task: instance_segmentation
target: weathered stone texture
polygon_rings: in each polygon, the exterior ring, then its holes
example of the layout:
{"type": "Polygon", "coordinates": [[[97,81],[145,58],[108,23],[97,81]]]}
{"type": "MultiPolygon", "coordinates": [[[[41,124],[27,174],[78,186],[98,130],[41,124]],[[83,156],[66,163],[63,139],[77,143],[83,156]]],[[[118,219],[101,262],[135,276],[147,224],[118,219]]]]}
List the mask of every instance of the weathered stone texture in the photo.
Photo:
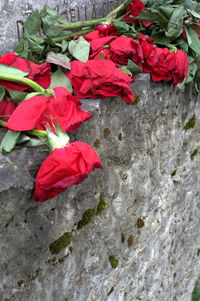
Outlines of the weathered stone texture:
{"type": "Polygon", "coordinates": [[[200,135],[200,100],[188,90],[184,93],[165,84],[151,82],[147,74],[140,74],[132,86],[138,103],[129,105],[118,98],[103,100],[84,100],[84,106],[94,113],[94,118],[86,123],[73,135],[72,140],[80,140],[96,146],[96,150],[102,161],[104,170],[96,170],[80,185],[72,187],[57,197],[42,204],[34,203],[31,198],[36,170],[46,154],[39,149],[25,149],[13,152],[9,155],[0,157],[0,188],[1,236],[0,241],[1,255],[0,300],[5,301],[108,301],[190,301],[195,282],[199,275],[200,265],[199,257],[200,239],[199,217],[200,213],[200,157],[199,153],[200,135]],[[78,230],[77,225],[86,210],[97,208],[98,199],[105,199],[106,207],[99,215],[95,215],[88,225],[78,230]],[[57,254],[51,254],[49,246],[67,232],[72,234],[72,242],[57,254]],[[184,130],[184,126],[195,115],[196,121],[191,128],[184,130]]]}

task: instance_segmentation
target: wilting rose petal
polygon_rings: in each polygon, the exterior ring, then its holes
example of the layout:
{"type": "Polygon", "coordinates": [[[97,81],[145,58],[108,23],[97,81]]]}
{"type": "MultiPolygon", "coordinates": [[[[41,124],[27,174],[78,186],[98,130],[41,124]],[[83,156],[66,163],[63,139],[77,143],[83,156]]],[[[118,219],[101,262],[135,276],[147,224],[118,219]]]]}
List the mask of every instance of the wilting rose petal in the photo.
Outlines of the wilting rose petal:
{"type": "Polygon", "coordinates": [[[56,120],[63,131],[71,132],[79,128],[82,123],[83,122],[90,119],[93,115],[85,111],[80,109],[81,103],[77,97],[72,96],[69,91],[62,87],[58,87],[53,89],[55,94],[55,98],[53,95],[49,97],[38,95],[21,102],[9,119],[6,125],[6,129],[17,131],[25,131],[33,129],[46,130],[46,124],[48,123],[51,129],[54,131],[54,128],[52,124],[56,124],[56,120]],[[51,119],[47,117],[53,117],[51,119]]]}
{"type": "Polygon", "coordinates": [[[0,120],[1,120],[6,122],[9,118],[12,113],[13,113],[16,108],[16,105],[11,101],[8,102],[6,99],[4,99],[0,101],[0,120]]]}
{"type": "MultiPolygon", "coordinates": [[[[8,65],[16,68],[24,72],[29,72],[29,73],[26,77],[34,81],[45,89],[49,87],[51,81],[50,72],[51,69],[49,63],[44,63],[40,65],[34,63],[18,56],[13,52],[9,52],[3,56],[0,56],[0,64],[8,65]]],[[[2,85],[10,89],[18,90],[22,91],[28,89],[29,87],[25,84],[6,81],[4,81],[0,80],[0,85],[2,85]]]]}
{"type": "Polygon", "coordinates": [[[125,101],[129,102],[133,102],[133,92],[128,84],[134,80],[118,69],[113,62],[106,60],[89,60],[85,63],[77,61],[70,62],[72,68],[69,73],[65,73],[71,81],[74,88],[74,93],[80,98],[106,98],[110,96],[119,96],[125,101]]]}

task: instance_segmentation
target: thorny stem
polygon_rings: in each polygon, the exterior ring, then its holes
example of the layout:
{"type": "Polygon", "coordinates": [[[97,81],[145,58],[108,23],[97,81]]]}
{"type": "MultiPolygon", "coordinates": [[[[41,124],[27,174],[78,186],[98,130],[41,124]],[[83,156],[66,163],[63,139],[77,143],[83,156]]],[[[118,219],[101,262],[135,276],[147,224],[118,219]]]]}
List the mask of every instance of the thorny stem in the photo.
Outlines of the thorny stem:
{"type": "Polygon", "coordinates": [[[98,24],[102,22],[105,22],[113,19],[118,12],[122,9],[133,0],[125,0],[124,2],[108,14],[106,17],[98,19],[95,19],[87,21],[82,21],[70,23],[64,24],[58,27],[62,30],[65,30],[81,28],[86,27],[93,27],[98,24]]]}

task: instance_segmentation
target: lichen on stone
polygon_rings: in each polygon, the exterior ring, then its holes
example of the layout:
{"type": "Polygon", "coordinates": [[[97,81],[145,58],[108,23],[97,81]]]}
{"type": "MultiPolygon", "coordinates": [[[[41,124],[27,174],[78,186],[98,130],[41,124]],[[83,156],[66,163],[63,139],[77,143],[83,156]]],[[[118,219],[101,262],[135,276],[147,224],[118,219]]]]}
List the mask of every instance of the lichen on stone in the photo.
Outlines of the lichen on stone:
{"type": "Polygon", "coordinates": [[[144,227],[145,224],[143,219],[142,218],[138,218],[136,223],[137,227],[137,228],[141,228],[144,227]]]}
{"type": "Polygon", "coordinates": [[[198,153],[198,149],[196,148],[192,153],[190,156],[191,160],[195,159],[194,158],[198,153]]]}
{"type": "Polygon", "coordinates": [[[104,138],[107,138],[110,134],[110,129],[109,128],[105,128],[103,132],[104,138]]]}
{"type": "Polygon", "coordinates": [[[134,97],[134,101],[131,103],[126,102],[127,105],[134,105],[140,102],[141,96],[139,94],[135,94],[134,97]]]}
{"type": "Polygon", "coordinates": [[[102,193],[101,193],[98,199],[98,203],[96,211],[96,215],[98,215],[102,213],[106,207],[105,199],[104,198],[102,193]]]}
{"type": "Polygon", "coordinates": [[[21,281],[17,281],[19,282],[17,283],[19,288],[23,285],[21,284],[24,284],[24,281],[23,280],[19,280],[21,281]]]}
{"type": "Polygon", "coordinates": [[[69,248],[71,255],[73,251],[73,247],[71,245],[69,248]]]}
{"type": "Polygon", "coordinates": [[[118,264],[118,259],[115,258],[115,256],[111,256],[113,255],[109,256],[109,258],[108,258],[112,268],[114,269],[117,268],[118,264]]]}
{"type": "Polygon", "coordinates": [[[69,232],[65,232],[61,237],[50,244],[49,249],[52,255],[53,254],[57,254],[59,253],[71,243],[72,237],[71,233],[69,232]]]}
{"type": "Polygon", "coordinates": [[[83,214],[82,219],[78,222],[77,229],[79,229],[79,230],[83,228],[85,226],[89,224],[93,218],[96,212],[96,211],[97,210],[93,209],[90,208],[86,210],[83,214]]]}
{"type": "Polygon", "coordinates": [[[186,131],[190,129],[195,127],[196,120],[196,116],[194,114],[190,120],[189,118],[189,121],[185,124],[184,129],[186,131]]]}

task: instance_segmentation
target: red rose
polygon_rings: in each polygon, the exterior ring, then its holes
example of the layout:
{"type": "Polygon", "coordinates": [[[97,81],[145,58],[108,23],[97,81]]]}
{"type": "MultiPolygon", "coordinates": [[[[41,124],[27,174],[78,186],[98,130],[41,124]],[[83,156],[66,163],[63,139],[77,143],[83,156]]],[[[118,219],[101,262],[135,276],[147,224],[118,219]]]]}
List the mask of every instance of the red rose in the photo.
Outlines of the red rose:
{"type": "Polygon", "coordinates": [[[149,56],[145,61],[143,65],[143,68],[144,72],[149,72],[151,75],[153,80],[156,81],[164,80],[165,81],[170,81],[172,78],[171,73],[168,68],[168,66],[166,63],[166,59],[170,52],[169,53],[169,49],[165,48],[153,47],[150,52],[149,55],[149,56]]]}
{"type": "Polygon", "coordinates": [[[112,25],[97,25],[95,29],[96,30],[100,31],[99,32],[100,37],[113,36],[118,36],[119,33],[115,26],[111,24],[112,25]]]}
{"type": "Polygon", "coordinates": [[[42,202],[46,200],[54,197],[60,193],[66,190],[69,186],[80,184],[84,179],[88,177],[89,173],[96,168],[102,168],[100,160],[98,156],[91,146],[85,143],[81,142],[74,142],[62,148],[56,148],[43,162],[37,174],[36,178],[35,189],[33,197],[35,201],[42,202]]]}
{"type": "Polygon", "coordinates": [[[145,59],[149,57],[151,51],[154,46],[153,47],[154,39],[152,38],[148,38],[144,35],[140,33],[139,32],[139,36],[138,40],[143,52],[143,58],[145,59]]]}
{"type": "Polygon", "coordinates": [[[69,132],[76,130],[81,124],[83,122],[89,119],[93,116],[92,114],[80,109],[81,103],[77,97],[72,96],[68,90],[62,87],[58,87],[54,89],[55,97],[53,95],[49,97],[38,95],[28,99],[20,103],[9,119],[6,125],[6,129],[17,131],[25,131],[33,129],[46,130],[46,124],[48,123],[51,129],[53,130],[52,121],[55,125],[57,120],[63,131],[69,132]],[[52,120],[46,116],[55,118],[52,120]]]}
{"type": "Polygon", "coordinates": [[[7,121],[8,120],[10,115],[13,113],[16,108],[16,105],[11,101],[8,102],[6,99],[4,99],[0,101],[0,120],[5,121],[7,121]]]}
{"type": "Polygon", "coordinates": [[[168,69],[171,73],[174,80],[173,83],[174,88],[177,84],[182,82],[187,75],[188,71],[189,61],[187,56],[185,52],[181,50],[176,50],[178,51],[169,53],[165,61],[165,63],[168,67],[168,69]]]}
{"type": "MultiPolygon", "coordinates": [[[[133,1],[129,7],[128,5],[127,11],[127,15],[122,19],[127,22],[132,22],[137,25],[138,24],[138,20],[133,18],[130,18],[130,16],[138,16],[142,11],[142,10],[146,8],[143,3],[139,0],[133,0],[133,1]]],[[[152,23],[153,22],[149,22],[141,21],[144,27],[149,27],[152,23]]]]}
{"type": "Polygon", "coordinates": [[[133,93],[130,88],[129,83],[133,81],[130,77],[118,69],[113,62],[106,60],[88,60],[86,63],[78,61],[71,61],[71,71],[66,74],[71,81],[74,88],[74,93],[80,98],[102,98],[104,99],[110,96],[120,96],[124,100],[128,102],[133,102],[133,93]]]}
{"type": "Polygon", "coordinates": [[[142,67],[143,55],[142,49],[139,43],[135,40],[131,38],[124,36],[116,37],[110,36],[94,40],[90,42],[90,46],[91,52],[90,59],[101,59],[102,55],[105,59],[111,60],[118,66],[122,65],[126,65],[128,64],[128,60],[130,59],[134,62],[140,67],[142,67]]]}
{"type": "MultiPolygon", "coordinates": [[[[32,62],[18,56],[14,53],[10,52],[3,56],[0,56],[0,64],[8,65],[16,68],[24,72],[29,72],[29,73],[26,77],[34,81],[45,89],[49,87],[51,81],[50,72],[51,69],[49,63],[44,63],[40,65],[38,65],[32,62]]],[[[17,83],[6,81],[4,81],[0,80],[0,85],[2,85],[10,89],[18,90],[22,91],[30,88],[26,85],[21,83],[17,83]]]]}

